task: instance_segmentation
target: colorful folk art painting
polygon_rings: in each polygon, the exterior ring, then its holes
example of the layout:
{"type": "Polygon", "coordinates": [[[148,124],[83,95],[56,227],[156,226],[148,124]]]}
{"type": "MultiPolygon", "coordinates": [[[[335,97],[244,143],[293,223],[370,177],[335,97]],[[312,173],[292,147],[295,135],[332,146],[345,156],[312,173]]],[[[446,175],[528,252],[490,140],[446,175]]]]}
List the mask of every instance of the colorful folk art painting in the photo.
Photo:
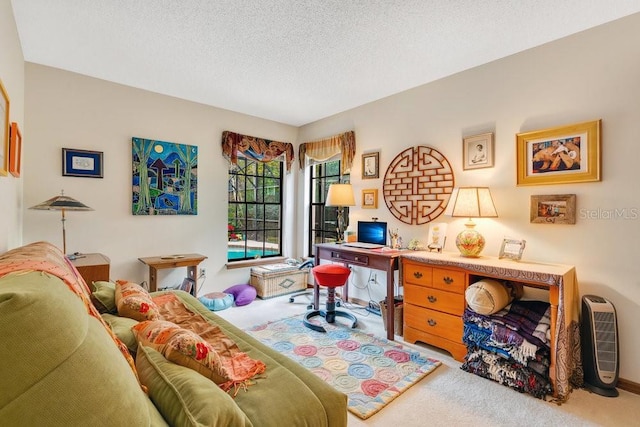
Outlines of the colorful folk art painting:
{"type": "Polygon", "coordinates": [[[132,214],[137,215],[197,215],[197,166],[198,150],[196,146],[132,137],[133,172],[132,187],[132,214]]]}

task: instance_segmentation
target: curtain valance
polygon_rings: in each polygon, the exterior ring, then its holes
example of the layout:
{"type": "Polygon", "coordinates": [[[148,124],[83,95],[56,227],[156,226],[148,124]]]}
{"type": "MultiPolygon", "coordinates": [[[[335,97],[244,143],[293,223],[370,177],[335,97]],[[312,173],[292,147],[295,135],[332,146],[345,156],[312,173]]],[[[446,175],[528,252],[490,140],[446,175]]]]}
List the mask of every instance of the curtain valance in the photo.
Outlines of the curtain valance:
{"type": "Polygon", "coordinates": [[[299,165],[302,170],[305,166],[306,159],[310,159],[317,162],[325,161],[341,152],[341,162],[342,174],[350,173],[351,168],[356,149],[355,136],[355,131],[349,131],[344,133],[324,139],[300,144],[299,149],[299,165]]]}
{"type": "Polygon", "coordinates": [[[290,143],[274,141],[240,134],[228,131],[222,132],[222,144],[223,156],[233,164],[237,164],[238,152],[246,157],[261,162],[268,162],[274,160],[285,153],[286,171],[290,172],[291,166],[294,160],[294,154],[293,145],[290,143]]]}

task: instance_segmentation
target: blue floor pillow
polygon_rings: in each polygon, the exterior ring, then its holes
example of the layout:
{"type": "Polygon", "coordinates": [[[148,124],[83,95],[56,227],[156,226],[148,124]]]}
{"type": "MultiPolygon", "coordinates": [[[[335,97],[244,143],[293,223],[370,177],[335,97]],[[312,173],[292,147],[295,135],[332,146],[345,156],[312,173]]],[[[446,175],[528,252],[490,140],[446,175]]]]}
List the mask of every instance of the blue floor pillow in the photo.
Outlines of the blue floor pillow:
{"type": "Polygon", "coordinates": [[[203,305],[212,311],[218,311],[226,309],[233,305],[234,301],[234,297],[231,293],[218,292],[214,292],[202,296],[198,298],[203,305]]]}

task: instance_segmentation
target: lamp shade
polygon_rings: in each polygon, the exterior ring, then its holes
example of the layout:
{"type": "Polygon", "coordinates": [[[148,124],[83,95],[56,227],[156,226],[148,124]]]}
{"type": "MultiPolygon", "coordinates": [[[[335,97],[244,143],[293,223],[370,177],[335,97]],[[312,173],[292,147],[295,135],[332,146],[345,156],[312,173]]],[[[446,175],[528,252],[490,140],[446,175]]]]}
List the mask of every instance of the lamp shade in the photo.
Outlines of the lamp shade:
{"type": "Polygon", "coordinates": [[[465,217],[469,218],[492,217],[498,217],[490,191],[488,187],[462,187],[457,190],[457,194],[453,197],[451,213],[451,217],[465,217]]]}
{"type": "Polygon", "coordinates": [[[331,184],[329,187],[328,192],[325,203],[326,206],[335,206],[339,207],[354,206],[356,205],[355,200],[353,189],[351,184],[331,184]]]}

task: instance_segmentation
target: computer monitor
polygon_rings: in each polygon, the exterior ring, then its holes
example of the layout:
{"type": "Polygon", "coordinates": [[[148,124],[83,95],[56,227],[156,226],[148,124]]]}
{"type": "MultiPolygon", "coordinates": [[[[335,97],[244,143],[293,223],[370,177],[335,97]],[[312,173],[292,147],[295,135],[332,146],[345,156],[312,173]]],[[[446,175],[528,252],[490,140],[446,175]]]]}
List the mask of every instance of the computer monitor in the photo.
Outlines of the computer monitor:
{"type": "Polygon", "coordinates": [[[387,241],[387,222],[367,221],[358,221],[357,228],[357,236],[358,242],[386,245],[387,241]]]}

